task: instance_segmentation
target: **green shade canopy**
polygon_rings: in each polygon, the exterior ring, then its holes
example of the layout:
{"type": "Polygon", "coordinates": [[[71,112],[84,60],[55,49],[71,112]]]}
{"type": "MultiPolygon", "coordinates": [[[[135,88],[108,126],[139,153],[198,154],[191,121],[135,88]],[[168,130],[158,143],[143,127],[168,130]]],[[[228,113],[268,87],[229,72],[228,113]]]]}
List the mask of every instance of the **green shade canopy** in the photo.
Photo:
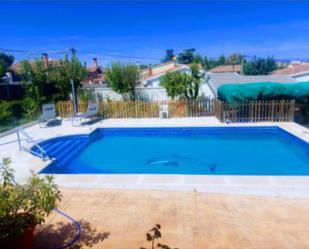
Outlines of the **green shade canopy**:
{"type": "Polygon", "coordinates": [[[218,98],[223,101],[229,102],[229,103],[237,101],[263,100],[291,99],[295,99],[297,101],[303,101],[307,98],[309,98],[309,82],[293,83],[285,83],[263,82],[259,82],[255,83],[231,84],[223,85],[218,88],[218,98]]]}

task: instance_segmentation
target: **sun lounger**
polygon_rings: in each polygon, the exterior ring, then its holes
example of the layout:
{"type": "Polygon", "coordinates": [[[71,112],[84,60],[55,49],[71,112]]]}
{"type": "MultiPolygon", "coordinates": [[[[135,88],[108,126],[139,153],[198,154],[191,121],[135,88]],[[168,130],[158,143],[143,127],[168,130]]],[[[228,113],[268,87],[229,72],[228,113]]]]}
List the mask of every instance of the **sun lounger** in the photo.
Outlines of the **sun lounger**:
{"type": "Polygon", "coordinates": [[[90,119],[97,115],[99,110],[98,105],[97,103],[89,103],[87,110],[87,112],[78,114],[73,117],[72,118],[72,124],[74,127],[74,121],[77,120],[78,120],[81,124],[84,119],[90,119]]]}
{"type": "Polygon", "coordinates": [[[55,107],[54,104],[44,104],[42,107],[42,114],[39,120],[41,128],[42,127],[46,127],[48,124],[49,123],[55,120],[57,120],[55,107]]]}

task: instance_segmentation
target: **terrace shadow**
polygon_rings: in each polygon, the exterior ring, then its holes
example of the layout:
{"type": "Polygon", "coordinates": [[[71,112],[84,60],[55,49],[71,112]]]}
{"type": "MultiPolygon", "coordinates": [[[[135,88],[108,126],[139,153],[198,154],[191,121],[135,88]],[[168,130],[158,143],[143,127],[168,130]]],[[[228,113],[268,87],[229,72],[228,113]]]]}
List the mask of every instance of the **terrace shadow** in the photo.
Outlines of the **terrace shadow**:
{"type": "MultiPolygon", "coordinates": [[[[35,249],[48,249],[61,248],[74,239],[76,232],[76,228],[74,224],[70,223],[59,222],[55,224],[48,224],[42,225],[36,229],[35,236],[35,249]]],[[[101,243],[105,240],[107,240],[110,234],[109,232],[102,232],[104,233],[99,232],[94,228],[92,228],[90,223],[84,220],[80,221],[81,229],[81,235],[78,241],[68,248],[75,249],[90,248],[99,243],[101,243]]]]}
{"type": "Polygon", "coordinates": [[[62,120],[60,119],[54,119],[56,120],[49,121],[46,126],[46,127],[50,127],[61,126],[62,124],[62,120]]]}
{"type": "Polygon", "coordinates": [[[82,126],[87,125],[92,125],[98,123],[102,121],[102,119],[98,118],[96,119],[94,119],[86,121],[81,123],[82,126]]]}

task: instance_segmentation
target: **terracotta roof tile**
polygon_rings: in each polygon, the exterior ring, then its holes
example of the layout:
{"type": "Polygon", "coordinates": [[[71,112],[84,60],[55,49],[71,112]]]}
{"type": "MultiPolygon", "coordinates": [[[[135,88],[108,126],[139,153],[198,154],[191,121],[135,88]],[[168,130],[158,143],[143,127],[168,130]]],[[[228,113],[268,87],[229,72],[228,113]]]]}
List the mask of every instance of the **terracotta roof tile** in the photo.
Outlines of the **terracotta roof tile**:
{"type": "Polygon", "coordinates": [[[178,64],[173,63],[175,62],[168,62],[166,63],[159,64],[153,67],[153,71],[157,71],[157,72],[150,75],[149,74],[149,68],[145,69],[141,71],[141,80],[147,80],[154,77],[164,74],[168,72],[171,72],[176,71],[188,65],[178,64]],[[165,67],[169,65],[171,66],[169,67],[165,67]],[[160,69],[161,67],[162,69],[162,70],[160,69]]]}
{"type": "Polygon", "coordinates": [[[299,74],[303,72],[308,72],[309,70],[309,63],[299,63],[295,64],[291,64],[285,68],[274,71],[270,74],[277,75],[288,75],[299,74]]]}
{"type": "Polygon", "coordinates": [[[222,73],[237,72],[241,72],[241,65],[221,65],[223,66],[218,66],[210,70],[210,72],[215,73],[222,73]]]}

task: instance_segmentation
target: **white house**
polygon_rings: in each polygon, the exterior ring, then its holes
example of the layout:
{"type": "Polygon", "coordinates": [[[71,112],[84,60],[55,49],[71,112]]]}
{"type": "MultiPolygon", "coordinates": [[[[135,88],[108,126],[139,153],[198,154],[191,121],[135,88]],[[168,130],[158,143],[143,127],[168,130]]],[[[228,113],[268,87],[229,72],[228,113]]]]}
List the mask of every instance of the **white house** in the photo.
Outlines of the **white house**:
{"type": "MultiPolygon", "coordinates": [[[[174,72],[191,73],[191,69],[188,65],[178,64],[174,62],[167,62],[153,66],[141,71],[141,75],[140,84],[135,90],[136,95],[138,95],[139,99],[150,100],[165,100],[169,99],[166,92],[165,88],[160,86],[160,78],[168,72],[174,72]]],[[[85,80],[83,83],[84,88],[92,88],[96,93],[100,94],[103,98],[107,98],[113,100],[119,100],[123,97],[116,93],[110,88],[105,84],[98,84],[95,80],[91,79],[91,81],[85,80]]],[[[200,95],[206,97],[210,98],[215,97],[207,84],[205,80],[201,83],[200,91],[200,95]]],[[[104,76],[100,77],[104,79],[104,76]]]]}
{"type": "MultiPolygon", "coordinates": [[[[168,63],[160,64],[154,67],[150,67],[142,72],[141,75],[141,85],[147,89],[146,91],[154,91],[155,88],[156,90],[161,92],[161,96],[157,95],[154,99],[165,99],[169,98],[166,95],[165,89],[160,86],[160,78],[168,72],[179,72],[186,73],[190,74],[191,72],[190,66],[182,64],[178,64],[174,62],[166,62],[168,63]]],[[[213,98],[214,97],[213,93],[206,82],[206,77],[202,82],[201,86],[200,87],[199,95],[205,97],[209,98],[213,98]]],[[[202,67],[199,71],[203,71],[202,67]]]]}
{"type": "Polygon", "coordinates": [[[141,72],[141,86],[148,87],[160,87],[160,78],[168,72],[176,72],[189,73],[191,72],[190,68],[186,65],[176,63],[172,61],[166,63],[155,65],[157,66],[151,66],[141,72]]]}

